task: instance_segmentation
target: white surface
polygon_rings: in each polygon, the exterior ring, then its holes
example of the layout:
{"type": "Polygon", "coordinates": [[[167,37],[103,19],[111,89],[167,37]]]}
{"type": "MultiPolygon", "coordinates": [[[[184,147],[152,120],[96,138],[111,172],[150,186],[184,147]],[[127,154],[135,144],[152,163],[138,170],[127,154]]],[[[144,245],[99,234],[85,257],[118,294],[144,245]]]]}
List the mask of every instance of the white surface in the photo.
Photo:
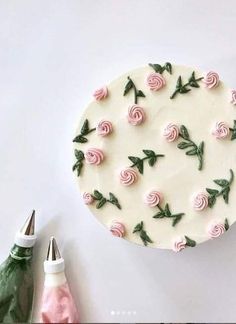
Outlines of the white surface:
{"type": "Polygon", "coordinates": [[[235,23],[236,9],[235,1],[190,1],[152,1],[142,0],[96,1],[90,0],[78,1],[52,1],[37,0],[33,1],[1,0],[0,5],[0,146],[1,150],[0,169],[1,260],[6,257],[16,232],[33,207],[37,210],[38,243],[35,251],[36,307],[34,314],[36,319],[43,286],[43,262],[50,236],[54,235],[57,239],[67,265],[66,272],[77,300],[83,322],[172,322],[235,322],[236,252],[235,226],[222,238],[206,243],[177,255],[172,252],[141,248],[124,241],[114,239],[98,223],[83,204],[71,171],[72,159],[72,139],[79,115],[88,101],[93,90],[125,71],[150,61],[163,62],[167,60],[181,64],[197,65],[204,70],[212,69],[218,71],[222,78],[232,87],[236,86],[235,66],[236,60],[235,23]]]}

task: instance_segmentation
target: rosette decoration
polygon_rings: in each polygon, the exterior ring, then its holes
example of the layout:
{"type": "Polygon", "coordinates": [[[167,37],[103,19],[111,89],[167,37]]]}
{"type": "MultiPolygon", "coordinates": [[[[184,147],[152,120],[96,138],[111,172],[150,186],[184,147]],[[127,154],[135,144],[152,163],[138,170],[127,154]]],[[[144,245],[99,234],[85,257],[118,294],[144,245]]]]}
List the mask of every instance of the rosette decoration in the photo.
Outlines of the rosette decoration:
{"type": "Polygon", "coordinates": [[[124,237],[125,233],[125,226],[121,223],[117,221],[115,221],[111,224],[110,231],[114,236],[119,237],[124,237]]]}
{"type": "Polygon", "coordinates": [[[231,90],[231,103],[234,105],[236,105],[236,90],[231,90]]]}
{"type": "Polygon", "coordinates": [[[160,204],[163,198],[162,199],[162,194],[160,192],[156,191],[152,191],[148,193],[145,197],[145,203],[150,207],[154,207],[160,204]]]}
{"type": "Polygon", "coordinates": [[[108,135],[113,132],[112,123],[109,121],[103,120],[99,122],[96,129],[97,130],[97,134],[103,137],[107,136],[108,135]]]}
{"type": "Polygon", "coordinates": [[[214,222],[210,224],[208,228],[208,233],[211,238],[216,238],[223,234],[224,233],[226,229],[225,228],[225,224],[220,222],[218,223],[214,222]]]}
{"type": "Polygon", "coordinates": [[[176,140],[177,138],[178,140],[179,134],[179,130],[178,126],[172,123],[170,123],[164,128],[163,135],[166,139],[168,142],[172,142],[176,140]]]}
{"type": "Polygon", "coordinates": [[[85,204],[88,205],[92,204],[94,202],[94,198],[93,197],[90,193],[86,192],[84,192],[83,195],[83,199],[85,204]]]}
{"type": "Polygon", "coordinates": [[[134,169],[130,168],[126,168],[126,169],[121,170],[120,175],[120,180],[121,184],[125,186],[129,186],[136,182],[138,177],[136,171],[134,169]]]}
{"type": "Polygon", "coordinates": [[[142,124],[145,120],[145,112],[143,108],[136,104],[134,104],[128,108],[128,114],[127,119],[128,117],[128,122],[132,125],[136,126],[142,124]]]}
{"type": "Polygon", "coordinates": [[[222,122],[216,122],[214,129],[212,130],[212,134],[218,139],[223,139],[229,136],[230,130],[229,126],[224,122],[220,121],[222,122]]]}
{"type": "Polygon", "coordinates": [[[193,202],[193,206],[195,210],[200,211],[201,211],[207,208],[208,206],[208,195],[206,193],[202,192],[201,192],[196,195],[195,196],[193,202]]]}
{"type": "Polygon", "coordinates": [[[184,249],[186,248],[186,239],[181,237],[179,237],[174,241],[173,246],[173,251],[178,252],[179,252],[184,249]]]}
{"type": "Polygon", "coordinates": [[[213,88],[217,87],[219,83],[219,75],[215,72],[211,71],[207,73],[204,78],[203,81],[205,84],[206,88],[210,89],[213,88]]]}
{"type": "Polygon", "coordinates": [[[155,91],[157,91],[161,89],[165,86],[166,83],[164,78],[160,73],[152,72],[154,73],[150,73],[147,78],[147,84],[150,90],[155,91]]]}
{"type": "Polygon", "coordinates": [[[108,96],[108,90],[106,86],[104,86],[100,88],[95,91],[93,95],[96,100],[99,101],[103,100],[104,99],[108,96]]]}
{"type": "Polygon", "coordinates": [[[85,156],[86,163],[91,164],[93,164],[97,165],[101,164],[104,158],[103,152],[99,149],[95,148],[91,148],[86,151],[84,156],[85,156]]]}

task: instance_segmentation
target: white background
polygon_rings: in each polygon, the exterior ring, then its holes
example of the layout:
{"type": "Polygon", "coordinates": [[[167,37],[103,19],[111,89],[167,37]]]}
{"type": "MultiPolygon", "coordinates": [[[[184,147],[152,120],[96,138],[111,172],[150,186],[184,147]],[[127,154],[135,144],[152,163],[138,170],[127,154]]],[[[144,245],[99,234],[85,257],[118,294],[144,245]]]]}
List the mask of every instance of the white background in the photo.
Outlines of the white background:
{"type": "Polygon", "coordinates": [[[223,237],[178,254],[168,251],[142,248],[112,237],[95,219],[83,204],[71,170],[73,158],[72,151],[72,140],[79,117],[88,102],[94,89],[108,82],[125,71],[150,62],[163,63],[167,61],[196,66],[205,70],[215,70],[232,87],[236,87],[236,0],[165,0],[161,1],[147,0],[31,0],[0,0],[0,221],[0,259],[7,257],[15,232],[34,207],[37,211],[38,242],[35,251],[34,265],[36,289],[34,319],[37,320],[43,284],[43,265],[49,237],[55,234],[67,265],[66,272],[79,308],[83,322],[236,322],[236,230],[235,226],[223,237]]]}

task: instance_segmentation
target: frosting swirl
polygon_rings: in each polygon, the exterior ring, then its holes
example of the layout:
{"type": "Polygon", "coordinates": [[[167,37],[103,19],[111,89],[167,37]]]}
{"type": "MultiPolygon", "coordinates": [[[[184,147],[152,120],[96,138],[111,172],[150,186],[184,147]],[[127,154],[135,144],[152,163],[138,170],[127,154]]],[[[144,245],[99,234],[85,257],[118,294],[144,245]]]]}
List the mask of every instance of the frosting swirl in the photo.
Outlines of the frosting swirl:
{"type": "Polygon", "coordinates": [[[194,209],[198,211],[201,211],[207,208],[208,206],[208,195],[206,193],[202,192],[199,193],[194,197],[193,204],[194,209]]]}
{"type": "Polygon", "coordinates": [[[95,91],[93,95],[96,100],[99,101],[105,99],[108,95],[108,88],[105,86],[104,86],[100,88],[95,91]]]}
{"type": "Polygon", "coordinates": [[[228,126],[225,122],[216,122],[215,127],[212,132],[212,133],[215,137],[219,139],[223,139],[227,137],[228,137],[228,136],[230,132],[230,130],[228,126]]]}
{"type": "Polygon", "coordinates": [[[113,128],[112,127],[112,123],[109,121],[103,120],[99,122],[96,129],[97,130],[97,134],[103,137],[108,135],[112,132],[113,128]]]}
{"type": "Polygon", "coordinates": [[[213,88],[217,87],[219,83],[219,75],[215,72],[211,71],[207,73],[204,78],[203,81],[204,82],[206,87],[210,89],[213,88]]]}
{"type": "Polygon", "coordinates": [[[85,153],[85,159],[88,164],[93,164],[98,165],[103,161],[104,157],[103,153],[100,149],[94,148],[89,148],[85,153]]]}
{"type": "Polygon", "coordinates": [[[135,170],[131,168],[128,168],[121,170],[120,175],[120,180],[121,184],[125,185],[123,186],[128,186],[133,184],[133,183],[137,181],[137,174],[135,170]]]}
{"type": "Polygon", "coordinates": [[[111,224],[110,230],[113,235],[117,237],[124,237],[125,233],[125,226],[121,223],[117,221],[113,221],[112,226],[111,224]]]}
{"type": "Polygon", "coordinates": [[[152,72],[154,73],[150,73],[147,78],[147,84],[151,91],[157,91],[164,87],[166,83],[164,78],[163,77],[160,73],[158,73],[152,72]]]}
{"type": "Polygon", "coordinates": [[[173,247],[173,251],[178,252],[179,252],[184,249],[186,248],[186,239],[181,237],[178,237],[174,242],[173,247]]]}
{"type": "Polygon", "coordinates": [[[83,199],[85,204],[88,205],[92,204],[94,202],[94,198],[93,197],[90,193],[86,192],[84,192],[83,195],[83,199]]]}
{"type": "Polygon", "coordinates": [[[148,206],[153,207],[157,206],[161,202],[162,198],[162,194],[160,192],[156,191],[152,191],[148,193],[145,197],[145,202],[148,206]]]}
{"type": "Polygon", "coordinates": [[[231,90],[231,103],[235,105],[236,105],[236,90],[231,90]]]}
{"type": "Polygon", "coordinates": [[[209,234],[211,238],[215,238],[220,236],[221,235],[225,232],[225,225],[222,223],[218,223],[214,222],[213,224],[212,222],[208,228],[208,234],[209,234]]]}
{"type": "Polygon", "coordinates": [[[128,122],[132,125],[137,126],[135,125],[139,125],[145,121],[145,114],[144,109],[136,104],[134,104],[128,108],[128,114],[127,119],[128,117],[128,122]]]}
{"type": "Polygon", "coordinates": [[[172,142],[176,140],[178,138],[179,134],[179,129],[177,125],[170,123],[165,127],[163,134],[163,135],[166,139],[168,142],[172,142]]]}

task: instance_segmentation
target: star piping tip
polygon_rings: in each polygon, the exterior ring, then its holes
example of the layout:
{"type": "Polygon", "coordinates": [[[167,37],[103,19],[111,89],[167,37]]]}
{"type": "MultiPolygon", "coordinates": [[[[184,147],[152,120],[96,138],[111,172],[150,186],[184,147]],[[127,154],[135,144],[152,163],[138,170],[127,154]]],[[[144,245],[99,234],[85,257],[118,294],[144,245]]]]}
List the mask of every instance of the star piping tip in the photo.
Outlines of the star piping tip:
{"type": "Polygon", "coordinates": [[[33,210],[32,213],[27,219],[25,223],[21,229],[20,232],[25,235],[34,235],[35,233],[35,210],[33,210]]]}
{"type": "Polygon", "coordinates": [[[61,258],[60,252],[57,245],[55,238],[52,236],[50,239],[48,247],[47,255],[46,260],[49,261],[53,261],[57,260],[61,258]]]}

